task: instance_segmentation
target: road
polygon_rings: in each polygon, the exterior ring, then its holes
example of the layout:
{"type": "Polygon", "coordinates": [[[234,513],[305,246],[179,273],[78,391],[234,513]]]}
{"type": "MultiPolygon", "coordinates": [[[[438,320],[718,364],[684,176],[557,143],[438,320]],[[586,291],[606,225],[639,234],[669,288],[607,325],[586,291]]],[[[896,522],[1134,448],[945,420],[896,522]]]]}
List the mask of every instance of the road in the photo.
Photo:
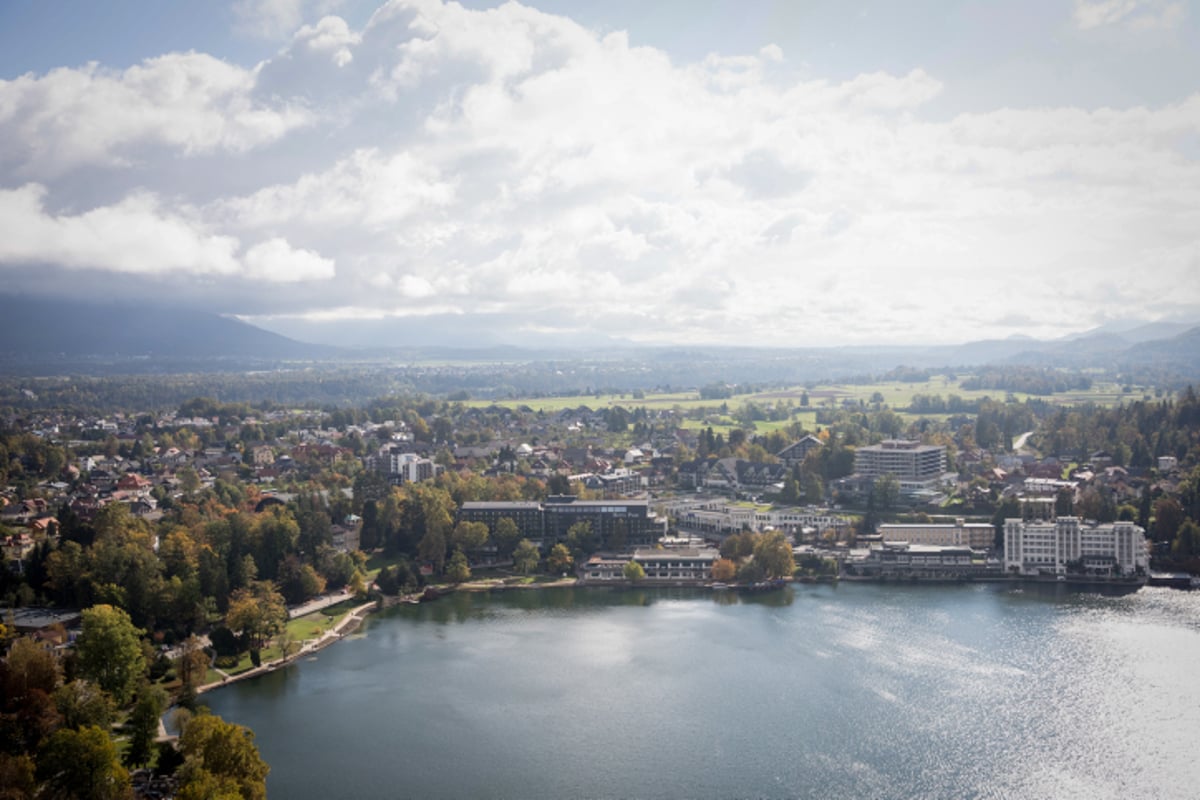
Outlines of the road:
{"type": "Polygon", "coordinates": [[[346,588],[339,592],[321,596],[305,603],[288,609],[289,619],[294,619],[343,602],[352,598],[354,594],[346,588]]]}
{"type": "Polygon", "coordinates": [[[1024,449],[1027,439],[1035,431],[1028,431],[1021,434],[1013,443],[1013,450],[1019,454],[1022,454],[1022,450],[1024,449]]]}

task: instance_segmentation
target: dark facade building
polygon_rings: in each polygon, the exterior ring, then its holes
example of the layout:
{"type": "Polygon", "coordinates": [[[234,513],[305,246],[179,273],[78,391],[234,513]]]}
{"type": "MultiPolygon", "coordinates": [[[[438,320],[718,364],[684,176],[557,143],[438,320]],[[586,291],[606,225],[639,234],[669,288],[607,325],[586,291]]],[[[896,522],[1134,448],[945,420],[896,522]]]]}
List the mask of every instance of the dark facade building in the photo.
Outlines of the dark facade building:
{"type": "Polygon", "coordinates": [[[572,525],[585,521],[589,523],[595,536],[603,543],[618,542],[627,547],[651,547],[666,533],[667,521],[652,513],[646,500],[623,500],[581,501],[570,494],[549,497],[545,503],[529,502],[467,502],[458,511],[457,521],[485,522],[491,531],[502,517],[511,517],[525,537],[545,548],[565,539],[572,525]]]}

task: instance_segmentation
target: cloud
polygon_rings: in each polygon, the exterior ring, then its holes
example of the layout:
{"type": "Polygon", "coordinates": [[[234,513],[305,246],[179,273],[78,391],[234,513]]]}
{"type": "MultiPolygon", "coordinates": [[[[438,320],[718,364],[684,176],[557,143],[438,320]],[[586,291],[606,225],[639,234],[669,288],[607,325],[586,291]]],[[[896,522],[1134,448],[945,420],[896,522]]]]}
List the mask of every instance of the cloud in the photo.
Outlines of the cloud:
{"type": "MultiPolygon", "coordinates": [[[[1017,312],[1036,322],[1031,335],[1079,324],[1116,302],[1135,315],[1153,302],[1123,275],[1170,278],[1175,302],[1200,305],[1200,284],[1186,279],[1196,262],[1200,167],[1185,146],[1200,133],[1200,94],[1126,107],[993,108],[948,115],[943,103],[956,78],[919,67],[830,78],[794,65],[782,46],[681,62],[618,31],[599,31],[513,2],[481,11],[433,0],[394,0],[358,28],[309,4],[276,9],[290,27],[275,56],[249,69],[198,54],[170,54],[119,73],[92,66],[0,83],[0,130],[12,144],[0,151],[1,261],[10,266],[49,263],[97,274],[152,275],[193,288],[200,278],[223,312],[325,320],[363,315],[386,319],[457,314],[613,333],[635,340],[801,342],[883,339],[893,342],[987,334],[1017,312]],[[272,282],[270,293],[244,291],[248,282],[272,282]]],[[[1105,11],[1114,26],[1129,24],[1151,6],[1105,11]]]]}
{"type": "Polygon", "coordinates": [[[224,205],[224,213],[242,225],[259,227],[301,222],[307,226],[324,227],[362,226],[369,229],[378,229],[395,224],[423,207],[445,205],[455,196],[453,183],[442,179],[436,167],[407,151],[384,156],[375,148],[356,151],[323,172],[306,174],[294,182],[265,187],[246,197],[228,200],[224,205]]]}
{"type": "Polygon", "coordinates": [[[73,269],[153,276],[187,275],[236,278],[279,283],[321,280],[334,277],[334,262],[308,250],[292,248],[283,238],[275,237],[253,246],[239,259],[239,239],[216,233],[191,209],[166,209],[155,194],[136,192],[114,205],[99,207],[74,215],[49,213],[44,206],[47,189],[35,183],[13,190],[0,190],[0,263],[16,268],[38,263],[73,269]]]}
{"type": "Polygon", "coordinates": [[[0,81],[0,136],[6,143],[0,161],[27,176],[55,176],[83,165],[96,164],[120,168],[138,157],[137,147],[162,144],[187,156],[218,151],[239,153],[276,141],[293,129],[312,123],[312,115],[300,105],[255,102],[252,96],[256,73],[201,53],[175,53],[150,59],[123,71],[112,71],[93,63],[78,69],[58,68],[41,77],[27,74],[10,81],[0,81]]]}
{"type": "Polygon", "coordinates": [[[296,32],[295,41],[312,51],[330,54],[333,61],[338,67],[344,67],[353,60],[352,48],[361,42],[361,36],[351,30],[345,20],[335,16],[325,16],[315,26],[304,26],[296,32]]]}
{"type": "Polygon", "coordinates": [[[1183,3],[1163,0],[1075,0],[1073,19],[1077,27],[1085,31],[1119,24],[1136,29],[1175,29],[1183,20],[1187,12],[1183,3]]]}
{"type": "Polygon", "coordinates": [[[52,215],[44,209],[45,186],[29,184],[15,190],[0,190],[0,263],[51,263],[73,268],[107,270],[121,273],[154,274],[178,271],[214,275],[234,275],[239,268],[235,255],[238,245],[237,239],[211,233],[194,218],[164,210],[156,197],[148,193],[137,193],[112,206],[101,207],[76,215],[52,215]]]}
{"type": "Polygon", "coordinates": [[[292,248],[284,238],[274,237],[250,248],[246,253],[244,259],[246,276],[252,279],[281,283],[329,279],[335,276],[335,266],[332,260],[323,258],[313,251],[292,248]]]}
{"type": "Polygon", "coordinates": [[[236,20],[235,29],[242,34],[265,39],[282,39],[288,37],[300,28],[304,20],[315,14],[323,14],[341,5],[340,0],[236,0],[232,6],[236,20]]]}

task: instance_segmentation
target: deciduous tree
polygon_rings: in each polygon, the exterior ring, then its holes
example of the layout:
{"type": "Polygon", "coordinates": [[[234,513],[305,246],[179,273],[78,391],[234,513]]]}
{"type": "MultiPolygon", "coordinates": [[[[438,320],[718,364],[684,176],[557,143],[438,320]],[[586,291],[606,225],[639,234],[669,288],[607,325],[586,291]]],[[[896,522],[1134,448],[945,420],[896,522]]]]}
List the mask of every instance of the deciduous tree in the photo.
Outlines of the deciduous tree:
{"type": "Polygon", "coordinates": [[[128,615],[122,610],[106,605],[98,605],[82,612],[82,631],[77,643],[78,666],[81,675],[94,681],[122,706],[129,702],[138,683],[146,672],[146,664],[140,640],[141,631],[134,627],[128,615]]]}
{"type": "Polygon", "coordinates": [[[54,732],[40,752],[37,761],[37,773],[42,783],[42,796],[59,800],[125,800],[133,796],[128,773],[120,763],[116,746],[108,734],[96,726],[88,726],[78,730],[65,728],[54,732]]]}
{"type": "Polygon", "coordinates": [[[754,550],[754,562],[760,565],[767,578],[791,577],[795,570],[795,566],[792,548],[785,535],[779,531],[770,531],[762,536],[754,550]]]}
{"type": "Polygon", "coordinates": [[[540,561],[540,553],[536,545],[527,539],[521,539],[515,548],[513,555],[515,571],[522,574],[529,574],[535,571],[540,561]]]}
{"type": "Polygon", "coordinates": [[[265,780],[269,770],[254,744],[254,734],[245,727],[227,722],[212,714],[199,714],[188,720],[180,739],[180,749],[185,761],[179,772],[181,780],[179,798],[202,798],[228,796],[232,790],[244,800],[263,800],[266,796],[265,780]]]}
{"type": "Polygon", "coordinates": [[[267,639],[280,631],[287,619],[287,610],[283,598],[269,581],[253,582],[249,589],[237,589],[231,596],[226,621],[227,626],[232,630],[246,637],[252,650],[258,650],[265,646],[267,639]]]}
{"type": "Polygon", "coordinates": [[[447,565],[446,574],[447,579],[454,583],[461,583],[470,579],[471,574],[467,558],[462,549],[456,548],[447,565]]]}
{"type": "Polygon", "coordinates": [[[547,565],[550,571],[557,574],[565,574],[570,570],[574,562],[574,560],[569,549],[562,543],[557,543],[551,549],[547,557],[547,565]]]}

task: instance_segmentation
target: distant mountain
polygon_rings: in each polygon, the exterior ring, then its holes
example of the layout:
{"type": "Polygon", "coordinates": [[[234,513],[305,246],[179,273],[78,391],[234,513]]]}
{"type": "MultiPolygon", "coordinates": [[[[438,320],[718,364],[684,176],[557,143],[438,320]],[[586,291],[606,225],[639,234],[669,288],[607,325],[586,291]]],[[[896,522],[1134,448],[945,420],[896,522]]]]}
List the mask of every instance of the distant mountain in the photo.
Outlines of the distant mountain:
{"type": "Polygon", "coordinates": [[[337,348],[303,343],[253,326],[238,320],[209,313],[136,304],[106,303],[91,304],[72,301],[22,296],[0,296],[0,355],[6,358],[55,357],[148,357],[158,359],[228,358],[278,360],[326,358],[337,354],[337,348]]]}
{"type": "Polygon", "coordinates": [[[1099,336],[1120,339],[1129,345],[1151,341],[1171,338],[1196,326],[1200,321],[1194,320],[1164,320],[1153,322],[1147,322],[1143,320],[1123,320],[1113,321],[1086,331],[1068,335],[1059,340],[1064,342],[1084,340],[1099,336]]]}
{"type": "Polygon", "coordinates": [[[1200,373],[1200,326],[1196,326],[1170,338],[1139,343],[1127,349],[1121,356],[1121,363],[1147,365],[1193,373],[1200,373]]]}

